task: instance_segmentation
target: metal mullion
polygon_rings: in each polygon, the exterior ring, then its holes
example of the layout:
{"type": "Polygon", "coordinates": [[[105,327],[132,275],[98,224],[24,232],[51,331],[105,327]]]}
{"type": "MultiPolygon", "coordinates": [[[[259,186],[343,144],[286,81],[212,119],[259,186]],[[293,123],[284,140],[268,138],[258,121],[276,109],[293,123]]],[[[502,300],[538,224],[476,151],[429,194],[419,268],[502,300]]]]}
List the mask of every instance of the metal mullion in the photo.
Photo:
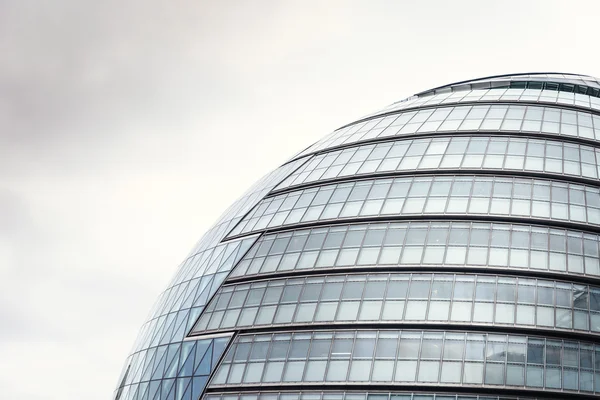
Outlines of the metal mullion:
{"type": "MultiPolygon", "coordinates": [[[[240,311],[238,316],[234,322],[233,328],[234,327],[238,326],[238,322],[240,319],[244,309],[245,309],[245,303],[248,297],[250,290],[250,286],[252,285],[248,285],[248,289],[244,291],[246,292],[242,303],[240,307],[239,306],[240,311]]],[[[238,291],[234,289],[233,293],[235,293],[238,291]]],[[[231,309],[227,309],[226,311],[227,311],[231,309]]],[[[232,297],[233,299],[233,294],[232,297]]]]}
{"type": "MultiPolygon", "coordinates": [[[[462,158],[460,164],[457,169],[461,170],[463,169],[463,165],[465,161],[469,154],[469,148],[470,144],[474,141],[475,137],[471,136],[472,137],[468,137],[468,139],[465,151],[462,155],[462,158]]],[[[466,119],[466,117],[464,121],[463,119],[463,124],[466,119]]]]}
{"type": "Polygon", "coordinates": [[[388,273],[384,275],[387,275],[386,286],[383,295],[381,307],[378,320],[377,321],[381,323],[382,322],[383,312],[386,303],[392,275],[391,273],[388,273]]]}
{"type": "MultiPolygon", "coordinates": [[[[329,347],[329,352],[327,355],[327,360],[325,366],[325,371],[323,377],[323,383],[326,384],[327,380],[327,375],[329,372],[329,368],[331,365],[332,356],[333,352],[333,345],[335,341],[335,331],[331,331],[331,343],[329,347]]],[[[342,285],[342,290],[344,290],[344,288],[342,285]]],[[[333,318],[334,318],[335,321],[335,315],[333,318]]],[[[336,309],[336,313],[337,315],[337,311],[336,309]]]]}
{"type": "MultiPolygon", "coordinates": [[[[388,159],[388,156],[394,146],[394,142],[390,141],[390,146],[388,150],[380,161],[380,162],[376,170],[380,167],[383,162],[388,159]]],[[[409,139],[413,141],[416,139],[409,139]]],[[[380,142],[383,143],[387,143],[385,142],[380,142]]],[[[384,128],[385,129],[388,127],[384,128]]],[[[376,144],[377,146],[377,143],[376,144]]]]}
{"type": "MultiPolygon", "coordinates": [[[[494,140],[494,139],[498,139],[502,140],[504,138],[502,137],[496,137],[488,136],[487,138],[487,142],[485,150],[484,150],[481,164],[481,168],[482,170],[486,170],[485,164],[487,157],[491,155],[489,152],[490,148],[491,145],[494,140]]],[[[500,170],[504,171],[504,163],[503,163],[500,169],[500,170]]],[[[487,117],[487,115],[491,109],[491,106],[490,109],[486,115],[487,117]]],[[[490,170],[495,170],[492,168],[490,168],[490,170]]],[[[485,122],[485,117],[484,120],[485,122]]],[[[507,142],[508,144],[508,139],[507,142]]]]}
{"type": "MultiPolygon", "coordinates": [[[[469,214],[469,209],[473,196],[474,192],[475,184],[477,181],[476,177],[472,177],[471,185],[467,200],[466,210],[464,214],[469,214]]],[[[489,141],[488,139],[488,143],[486,146],[486,150],[489,145],[489,141]]],[[[466,263],[466,254],[465,256],[465,265],[466,263]]],[[[482,166],[483,164],[483,158],[482,160],[482,166]]],[[[484,154],[484,159],[485,157],[485,152],[484,154]]]]}
{"type": "MultiPolygon", "coordinates": [[[[265,282],[266,286],[264,287],[264,291],[261,296],[259,301],[257,304],[257,311],[252,323],[252,326],[257,326],[256,322],[260,313],[264,297],[265,297],[268,286],[268,282],[265,282]]],[[[248,300],[250,292],[254,288],[250,287],[247,294],[246,301],[248,300]]],[[[252,307],[254,306],[250,306],[248,307],[252,307]]]]}
{"type": "MultiPolygon", "coordinates": [[[[369,228],[374,224],[368,223],[365,228],[364,230],[364,234],[360,244],[358,248],[358,253],[357,251],[356,259],[353,266],[350,267],[356,267],[357,265],[358,259],[361,252],[364,247],[365,241],[369,231],[369,228]]],[[[346,232],[346,236],[350,232],[350,228],[346,232]]],[[[339,256],[340,255],[338,252],[338,257],[336,257],[336,263],[339,256]]],[[[364,290],[363,292],[363,297],[364,295],[364,290]]],[[[345,236],[344,241],[346,238],[345,236]]]]}
{"type": "MultiPolygon", "coordinates": [[[[245,384],[244,379],[249,369],[249,368],[252,364],[256,364],[258,362],[254,362],[250,359],[255,343],[259,343],[256,341],[257,337],[258,336],[254,335],[251,342],[250,347],[245,364],[244,370],[241,379],[240,385],[244,385],[245,384]]],[[[262,375],[261,373],[261,377],[262,379],[262,375]]],[[[273,335],[272,333],[271,338],[273,335]]]]}
{"type": "MultiPolygon", "coordinates": [[[[263,379],[264,379],[266,373],[268,360],[268,356],[266,355],[265,354],[263,369],[260,376],[258,383],[260,385],[262,385],[264,381],[263,379]]],[[[253,347],[254,349],[254,344],[259,342],[255,342],[256,337],[253,340],[253,344],[250,352],[248,361],[250,362],[250,357],[252,353],[253,347]]],[[[269,341],[269,345],[267,350],[267,354],[270,353],[271,349],[271,343],[275,343],[272,339],[271,341],[269,341]]],[[[271,338],[273,338],[274,335],[271,335],[271,338]]],[[[257,365],[260,362],[256,362],[257,365]]]]}
{"type": "MultiPolygon", "coordinates": [[[[279,286],[279,287],[282,287],[281,294],[280,292],[279,296],[274,304],[276,306],[275,311],[273,315],[273,319],[271,323],[272,326],[275,323],[274,320],[278,309],[280,304],[281,304],[281,300],[288,280],[286,279],[284,280],[283,281],[283,285],[279,286]]],[[[271,285],[273,281],[269,279],[265,292],[263,296],[263,298],[265,297],[269,288],[274,287],[278,287],[278,286],[269,286],[271,285]]],[[[262,307],[263,303],[261,300],[261,305],[262,307]]]]}
{"type": "MultiPolygon", "coordinates": [[[[407,201],[411,199],[410,194],[410,192],[413,186],[415,181],[415,177],[410,177],[410,182],[409,187],[408,187],[406,196],[404,197],[404,201],[402,205],[402,207],[399,213],[399,215],[403,215],[404,214],[403,211],[406,206],[407,201]]],[[[394,183],[396,180],[397,179],[394,179],[394,183]]],[[[408,180],[409,178],[405,179],[408,180]]]]}
{"type": "Polygon", "coordinates": [[[354,357],[354,352],[356,345],[358,330],[353,331],[353,338],[352,347],[348,360],[348,368],[346,372],[346,375],[345,382],[350,382],[349,380],[350,372],[351,370],[354,357]]]}
{"type": "MultiPolygon", "coordinates": [[[[431,197],[432,188],[433,188],[435,180],[435,177],[432,177],[431,180],[424,203],[423,202],[423,207],[420,214],[425,216],[425,209],[431,197]]],[[[420,259],[420,264],[418,265],[423,265],[424,255],[425,255],[425,251],[427,240],[431,226],[431,224],[429,224],[427,228],[427,231],[425,236],[425,240],[423,244],[423,250],[420,259]]],[[[400,258],[399,262],[402,259],[400,258]]],[[[414,183],[414,179],[413,177],[413,181],[414,183]]],[[[404,209],[404,205],[403,203],[403,207],[404,209]]],[[[406,238],[405,236],[405,240],[406,242],[406,238]]],[[[412,183],[411,186],[412,188],[412,183]]],[[[403,250],[402,253],[404,252],[403,250]]]]}
{"type": "MultiPolygon", "coordinates": [[[[315,332],[311,332],[310,335],[309,344],[307,352],[306,361],[304,367],[302,376],[300,382],[305,382],[305,377],[308,369],[308,365],[311,360],[310,355],[311,350],[313,344],[315,332]]],[[[290,352],[291,350],[291,344],[290,346],[290,352]]],[[[316,313],[316,309],[315,307],[315,311],[316,313]]]]}
{"type": "MultiPolygon", "coordinates": [[[[417,367],[415,371],[414,384],[418,383],[419,373],[421,368],[422,354],[423,345],[424,337],[424,330],[421,330],[420,333],[419,347],[417,357],[417,367]]],[[[412,285],[412,277],[411,279],[411,287],[412,285]]]]}
{"type": "MultiPolygon", "coordinates": [[[[379,336],[382,332],[380,330],[376,330],[375,332],[374,330],[375,337],[375,341],[371,356],[371,365],[368,377],[368,381],[366,382],[371,383],[372,381],[372,377],[374,369],[376,356],[375,357],[378,342],[379,340],[379,336]]],[[[356,336],[358,340],[358,332],[356,336]]]]}
{"type": "MultiPolygon", "coordinates": [[[[424,151],[422,152],[421,157],[417,165],[414,169],[417,170],[421,169],[420,167],[423,162],[424,158],[425,159],[427,152],[427,151],[431,146],[434,139],[435,138],[429,138],[429,141],[425,147],[424,151]]],[[[416,140],[420,140],[418,139],[412,139],[413,144],[416,140]]],[[[441,127],[441,122],[440,125],[441,127]]],[[[437,127],[436,130],[437,132],[437,127]]]]}
{"type": "MultiPolygon", "coordinates": [[[[491,105],[489,105],[489,107],[485,114],[482,118],[481,122],[479,126],[478,131],[481,131],[481,128],[487,117],[490,113],[491,110],[493,106],[491,105]]],[[[485,152],[484,154],[484,159],[485,157],[485,152]]],[[[489,146],[489,141],[488,144],[489,146]]]]}
{"type": "Polygon", "coordinates": [[[457,274],[455,273],[454,272],[453,277],[451,283],[450,282],[451,287],[451,291],[449,309],[449,313],[447,321],[450,322],[448,323],[453,322],[453,306],[455,302],[455,298],[454,300],[455,294],[456,278],[457,274]]]}
{"type": "MultiPolygon", "coordinates": [[[[345,230],[343,239],[342,240],[342,245],[341,245],[333,263],[333,268],[330,269],[333,270],[339,269],[337,267],[337,263],[343,250],[348,249],[348,247],[344,247],[344,244],[349,232],[350,232],[350,226],[352,225],[347,225],[345,230]]],[[[365,236],[369,225],[368,223],[365,228],[365,236]]],[[[317,268],[313,268],[313,270],[317,270],[317,268]]],[[[359,224],[354,224],[357,225],[359,224]]],[[[364,236],[363,239],[364,241],[364,236]]],[[[358,259],[358,254],[357,257],[358,259]]]]}
{"type": "MultiPolygon", "coordinates": [[[[229,379],[235,364],[235,354],[237,351],[239,343],[239,337],[241,337],[237,335],[233,339],[227,351],[233,351],[231,361],[229,364],[229,368],[223,385],[230,386],[229,379]]],[[[222,359],[219,365],[223,365],[223,361],[226,359],[226,354],[223,354],[222,359]]],[[[240,379],[241,381],[243,378],[243,372],[240,379]]],[[[245,366],[243,371],[245,373],[245,366]]],[[[252,344],[254,339],[250,343],[252,344]]],[[[215,370],[215,376],[216,374],[216,368],[215,370]]]]}
{"type": "MultiPolygon", "coordinates": [[[[345,286],[348,281],[348,276],[350,275],[344,275],[344,279],[342,283],[342,288],[337,308],[335,313],[333,317],[333,323],[335,323],[339,322],[338,320],[338,316],[340,312],[341,308],[341,305],[343,301],[342,299],[342,295],[345,286]]],[[[333,343],[332,346],[333,348],[333,343]]]]}
{"type": "MultiPolygon", "coordinates": [[[[385,232],[383,238],[381,242],[380,250],[376,262],[375,260],[375,265],[380,265],[380,260],[385,246],[384,244],[390,229],[390,223],[386,223],[388,224],[385,224],[385,232]]],[[[386,195],[387,197],[387,193],[391,190],[392,185],[390,185],[390,187],[387,192],[386,195]]],[[[401,261],[399,257],[398,262],[401,261]]]]}
{"type": "MultiPolygon", "coordinates": [[[[287,323],[281,325],[289,325],[294,324],[295,318],[297,315],[298,311],[300,307],[300,297],[302,293],[303,289],[306,284],[306,277],[304,277],[303,281],[302,288],[299,295],[298,294],[298,299],[296,303],[296,306],[292,315],[291,321],[287,323]]],[[[286,279],[286,287],[288,287],[287,283],[290,279],[286,279]]],[[[289,285],[290,288],[294,285],[289,285]]]]}
{"type": "Polygon", "coordinates": [[[482,385],[485,385],[485,381],[487,365],[487,356],[489,341],[489,336],[487,333],[483,334],[484,339],[484,349],[483,364],[482,385]]]}
{"type": "MultiPolygon", "coordinates": [[[[464,372],[466,364],[466,357],[468,338],[468,332],[463,332],[463,352],[462,356],[460,360],[461,364],[461,372],[460,383],[464,385],[464,372]]],[[[444,338],[448,333],[449,332],[444,332],[444,338]]]]}
{"type": "MultiPolygon", "coordinates": [[[[387,279],[383,282],[385,282],[385,286],[383,295],[381,299],[381,305],[377,319],[373,321],[381,322],[382,320],[383,308],[386,297],[390,279],[390,275],[389,273],[387,274],[380,274],[383,276],[387,275],[387,279]]],[[[369,281],[368,278],[372,275],[367,273],[366,277],[365,290],[366,292],[366,286],[369,281]]]]}
{"type": "Polygon", "coordinates": [[[443,211],[442,212],[443,215],[454,215],[452,214],[451,214],[447,211],[452,197],[452,190],[454,186],[456,180],[456,176],[457,175],[453,174],[448,177],[449,178],[451,183],[446,198],[446,203],[443,211]]]}
{"type": "MultiPolygon", "coordinates": [[[[426,299],[426,309],[424,321],[428,321],[428,315],[430,310],[431,302],[431,294],[432,294],[434,278],[435,274],[431,273],[430,274],[426,274],[430,276],[429,284],[429,288],[426,299]]],[[[412,281],[412,275],[411,277],[411,283],[412,281]]]]}
{"type": "MultiPolygon", "coordinates": [[[[449,243],[450,231],[453,225],[452,221],[450,221],[445,228],[447,233],[446,232],[446,236],[444,244],[444,253],[442,259],[442,263],[446,264],[446,257],[449,251],[449,243]]],[[[451,309],[450,307],[449,312],[450,314],[451,309]]],[[[431,225],[430,223],[430,228],[428,229],[431,229],[431,225]]],[[[449,315],[449,319],[450,321],[450,317],[449,315]]],[[[452,299],[453,298],[449,299],[452,300],[452,299]]],[[[451,303],[450,306],[451,308],[451,303]]]]}
{"type": "MultiPolygon", "coordinates": [[[[333,259],[333,264],[331,268],[321,268],[324,270],[333,270],[337,269],[336,265],[341,253],[344,248],[343,245],[349,231],[349,229],[350,225],[346,225],[345,229],[343,232],[343,237],[340,245],[338,249],[337,247],[334,249],[338,250],[334,260],[333,259]]],[[[324,246],[327,239],[328,238],[332,231],[332,226],[328,226],[330,227],[327,227],[327,234],[323,243],[323,247],[324,246]]],[[[322,269],[316,267],[316,262],[315,264],[311,270],[312,271],[316,271],[322,269]]],[[[320,250],[325,251],[324,247],[320,250]]],[[[319,254],[319,258],[320,256],[322,254],[319,254]]]]}
{"type": "MultiPolygon", "coordinates": [[[[362,311],[365,299],[365,294],[367,287],[367,277],[365,274],[364,284],[359,304],[359,309],[358,309],[356,318],[355,322],[358,322],[360,319],[360,315],[362,311]]],[[[364,242],[364,238],[366,238],[366,234],[365,232],[365,236],[363,239],[363,244],[364,242]]]]}
{"type": "MultiPolygon", "coordinates": [[[[294,332],[288,332],[289,336],[290,335],[288,348],[284,358],[283,361],[283,368],[281,376],[281,382],[284,383],[285,371],[286,373],[289,365],[289,356],[292,348],[293,342],[294,332]]],[[[271,338],[272,340],[275,335],[276,334],[271,334],[271,338]]],[[[269,352],[269,354],[272,348],[273,347],[270,347],[269,352]]],[[[271,343],[275,343],[274,339],[271,343]]]]}
{"type": "MultiPolygon", "coordinates": [[[[356,149],[357,152],[361,150],[361,147],[365,147],[372,146],[372,147],[371,151],[370,151],[362,162],[358,169],[357,168],[357,173],[367,162],[372,161],[377,161],[375,160],[370,160],[369,157],[374,153],[377,148],[377,144],[369,144],[371,145],[363,146],[358,146],[357,151],[356,149]]],[[[371,131],[373,129],[372,127],[371,131]]],[[[368,133],[367,131],[366,135],[368,133]]]]}
{"type": "MultiPolygon", "coordinates": [[[[368,200],[368,196],[371,191],[375,185],[375,181],[377,180],[372,180],[368,190],[361,206],[359,210],[358,211],[357,216],[361,217],[361,212],[365,207],[368,200]]],[[[376,215],[380,215],[380,211],[379,213],[376,215]]],[[[388,191],[389,193],[389,188],[388,191]]]]}
{"type": "MultiPolygon", "coordinates": [[[[506,349],[504,356],[504,360],[503,365],[504,365],[503,378],[503,386],[507,386],[507,382],[508,364],[508,359],[509,339],[510,335],[506,335],[505,349],[506,349]]],[[[485,376],[484,378],[484,385],[485,383],[485,376]]]]}

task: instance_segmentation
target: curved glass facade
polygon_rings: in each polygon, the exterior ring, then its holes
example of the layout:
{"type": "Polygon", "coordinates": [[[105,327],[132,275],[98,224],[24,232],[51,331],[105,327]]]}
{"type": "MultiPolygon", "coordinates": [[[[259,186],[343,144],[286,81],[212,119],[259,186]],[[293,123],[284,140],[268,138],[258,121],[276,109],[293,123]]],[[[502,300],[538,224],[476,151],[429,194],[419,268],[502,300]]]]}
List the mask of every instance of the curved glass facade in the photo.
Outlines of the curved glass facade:
{"type": "Polygon", "coordinates": [[[115,392],[115,400],[475,400],[593,398],[600,393],[600,82],[590,76],[547,73],[497,76],[456,83],[424,91],[334,131],[262,179],[223,215],[192,250],[156,303],[125,364],[115,392]]]}
{"type": "Polygon", "coordinates": [[[562,389],[594,393],[594,377],[599,372],[591,361],[600,355],[600,347],[588,342],[570,341],[527,336],[449,331],[338,330],[334,331],[292,332],[238,336],[211,381],[212,387],[275,386],[282,387],[318,383],[322,385],[345,383],[353,384],[372,383],[436,384],[539,388],[553,391],[562,389]]]}

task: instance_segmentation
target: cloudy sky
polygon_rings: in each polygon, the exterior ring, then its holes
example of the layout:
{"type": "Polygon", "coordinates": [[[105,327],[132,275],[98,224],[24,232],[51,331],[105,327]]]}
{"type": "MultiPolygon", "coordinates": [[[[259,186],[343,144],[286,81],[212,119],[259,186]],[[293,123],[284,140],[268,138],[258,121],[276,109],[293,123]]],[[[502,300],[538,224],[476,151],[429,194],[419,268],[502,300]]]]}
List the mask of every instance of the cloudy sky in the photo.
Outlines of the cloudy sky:
{"type": "Polygon", "coordinates": [[[149,308],[187,252],[224,209],[252,183],[304,147],[346,122],[421,90],[451,82],[480,76],[523,71],[564,71],[600,76],[598,1],[361,1],[308,1],[0,0],[0,399],[110,399],[122,365],[149,308]]]}

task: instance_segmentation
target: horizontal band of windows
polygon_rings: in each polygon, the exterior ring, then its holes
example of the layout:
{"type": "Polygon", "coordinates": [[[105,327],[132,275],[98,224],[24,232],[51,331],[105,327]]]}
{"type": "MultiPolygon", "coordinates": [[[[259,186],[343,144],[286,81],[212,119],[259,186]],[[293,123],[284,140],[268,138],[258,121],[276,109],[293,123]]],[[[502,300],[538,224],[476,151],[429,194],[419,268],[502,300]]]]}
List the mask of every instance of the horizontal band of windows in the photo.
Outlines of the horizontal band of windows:
{"type": "MultiPolygon", "coordinates": [[[[592,76],[586,75],[568,73],[552,72],[534,72],[532,73],[527,73],[505,74],[483,77],[454,82],[433,88],[425,90],[414,95],[417,96],[430,92],[467,84],[472,84],[476,85],[482,83],[502,84],[506,82],[548,82],[557,85],[561,84],[572,85],[579,85],[595,87],[600,87],[600,81],[596,78],[592,76]]],[[[550,87],[549,90],[557,90],[557,87],[550,87]]],[[[574,87],[566,91],[575,92],[574,87]]]]}
{"type": "Polygon", "coordinates": [[[390,323],[370,322],[328,323],[319,324],[276,326],[260,326],[235,330],[221,330],[214,334],[205,334],[201,332],[190,332],[189,340],[196,340],[217,335],[226,335],[235,333],[241,335],[278,333],[282,331],[293,332],[308,332],[332,329],[341,330],[415,330],[446,331],[450,330],[455,331],[490,334],[508,334],[542,336],[551,339],[592,342],[597,340],[598,335],[576,331],[570,331],[519,326],[512,326],[488,324],[455,323],[423,321],[417,322],[405,322],[390,323]]]}
{"type": "MultiPolygon", "coordinates": [[[[595,116],[600,116],[600,106],[592,107],[563,103],[557,103],[545,101],[520,101],[512,99],[492,100],[481,100],[465,99],[461,101],[451,99],[440,103],[422,104],[407,103],[401,108],[385,109],[373,114],[370,114],[352,122],[342,126],[332,133],[358,125],[382,118],[393,117],[399,114],[410,112],[415,112],[421,110],[434,110],[447,107],[472,106],[478,107],[493,106],[516,106],[546,108],[581,113],[586,113],[595,116]]],[[[304,155],[308,154],[307,148],[300,154],[304,155]]],[[[327,139],[329,135],[322,139],[321,140],[327,139]]]]}
{"type": "Polygon", "coordinates": [[[431,90],[437,90],[445,88],[469,83],[476,84],[482,82],[501,82],[499,83],[510,81],[544,81],[569,84],[577,84],[590,85],[594,87],[600,86],[598,78],[588,75],[570,73],[556,72],[525,72],[523,73],[513,73],[487,76],[454,82],[426,90],[418,93],[418,94],[425,93],[431,90]]]}
{"type": "Polygon", "coordinates": [[[541,172],[503,169],[505,170],[465,168],[456,167],[445,170],[441,168],[406,170],[387,172],[374,172],[362,175],[360,174],[323,179],[317,181],[295,184],[291,187],[272,190],[264,199],[303,189],[316,188],[323,185],[354,182],[359,182],[363,180],[380,179],[388,179],[408,177],[429,177],[433,174],[437,177],[460,177],[463,173],[467,178],[475,175],[483,177],[494,177],[535,179],[550,180],[557,183],[576,184],[592,187],[600,187],[600,181],[596,179],[565,175],[546,172],[541,172]]]}
{"type": "Polygon", "coordinates": [[[464,172],[496,174],[501,172],[509,174],[516,174],[539,177],[546,177],[597,185],[600,174],[600,148],[564,143],[559,141],[497,136],[470,136],[462,137],[452,136],[399,140],[375,144],[362,145],[320,154],[315,156],[280,183],[271,193],[312,183],[369,176],[420,173],[454,173],[458,171],[464,172]]]}
{"type": "Polygon", "coordinates": [[[348,388],[354,391],[322,391],[321,387],[313,391],[264,391],[259,389],[255,392],[240,391],[224,392],[212,392],[204,397],[205,400],[534,400],[530,397],[507,397],[506,395],[480,394],[465,395],[465,392],[457,393],[456,389],[445,392],[441,390],[433,389],[434,391],[415,392],[413,387],[410,391],[403,392],[395,390],[392,392],[383,392],[370,387],[364,392],[356,392],[354,388],[348,388]]]}
{"type": "Polygon", "coordinates": [[[514,102],[510,103],[484,103],[472,102],[463,104],[447,104],[425,107],[418,107],[370,117],[345,126],[333,132],[304,150],[294,158],[347,144],[391,137],[406,136],[425,133],[460,132],[469,131],[519,133],[535,135],[557,135],[566,138],[596,142],[600,141],[600,116],[592,113],[546,105],[514,102]]]}
{"type": "Polygon", "coordinates": [[[600,334],[600,288],[562,282],[503,276],[434,274],[396,274],[336,275],[291,278],[223,286],[211,301],[191,332],[207,332],[225,329],[243,329],[260,326],[337,323],[384,323],[426,321],[431,323],[486,324],[533,327],[600,334]]]}
{"type": "Polygon", "coordinates": [[[600,236],[576,231],[518,224],[454,221],[407,221],[401,222],[381,222],[331,225],[266,234],[262,236],[235,267],[228,280],[259,278],[282,274],[325,273],[332,270],[351,272],[355,269],[362,269],[366,272],[388,269],[390,273],[402,269],[426,268],[451,271],[476,270],[481,273],[493,273],[493,270],[511,270],[505,273],[557,278],[551,275],[563,275],[567,279],[594,284],[600,276],[600,236]]]}
{"type": "Polygon", "coordinates": [[[573,223],[596,229],[600,224],[600,189],[594,187],[547,180],[503,177],[497,176],[470,176],[440,177],[429,176],[417,177],[405,177],[355,181],[297,190],[263,199],[231,232],[231,236],[288,225],[295,225],[308,222],[343,220],[347,218],[374,217],[464,215],[473,218],[493,217],[498,218],[510,217],[573,223]]]}
{"type": "Polygon", "coordinates": [[[384,330],[420,330],[424,329],[440,331],[455,330],[478,333],[534,335],[541,336],[552,339],[594,342],[598,340],[598,334],[580,331],[515,325],[506,325],[487,323],[418,321],[389,322],[369,321],[357,321],[347,322],[328,322],[320,323],[261,326],[245,327],[237,329],[225,328],[212,331],[192,331],[188,334],[187,339],[196,340],[222,335],[239,334],[243,335],[281,332],[282,330],[294,332],[303,332],[329,329],[346,330],[358,329],[367,330],[379,329],[384,330]]]}
{"type": "Polygon", "coordinates": [[[491,88],[487,89],[476,89],[457,92],[451,92],[436,94],[431,96],[413,97],[392,104],[366,116],[367,117],[393,111],[416,107],[422,107],[442,104],[470,102],[508,102],[531,103],[543,103],[551,105],[573,107],[594,110],[600,110],[600,98],[595,97],[584,94],[563,92],[552,90],[520,88],[491,88]]]}
{"type": "MultiPolygon", "coordinates": [[[[503,387],[476,385],[461,385],[463,386],[436,384],[429,385],[424,383],[417,385],[406,383],[396,383],[392,384],[376,383],[368,383],[326,384],[328,385],[306,383],[294,384],[272,384],[246,385],[235,387],[206,387],[204,396],[216,395],[233,396],[237,393],[252,396],[258,393],[272,395],[279,393],[284,394],[297,391],[308,392],[324,391],[324,393],[337,393],[346,391],[353,394],[364,392],[374,392],[381,395],[387,392],[393,393],[391,399],[395,400],[393,394],[413,392],[413,397],[406,398],[411,400],[555,400],[565,400],[564,393],[531,388],[523,388],[519,389],[503,387]]],[[[588,400],[597,398],[586,394],[569,392],[568,397],[574,399],[588,400]]]]}
{"type": "Polygon", "coordinates": [[[438,94],[462,91],[509,88],[518,89],[549,90],[571,93],[576,93],[587,96],[600,97],[600,85],[595,81],[589,81],[579,80],[575,82],[572,81],[564,82],[552,80],[538,80],[534,78],[532,79],[506,80],[507,79],[480,80],[451,85],[447,85],[442,87],[421,92],[414,96],[422,97],[431,96],[438,94]]]}
{"type": "Polygon", "coordinates": [[[244,283],[250,283],[264,280],[316,276],[320,276],[324,274],[361,274],[384,273],[436,273],[449,274],[453,273],[487,275],[504,275],[516,278],[537,279],[559,279],[573,284],[592,285],[600,285],[600,279],[584,276],[571,274],[550,272],[531,269],[526,270],[513,267],[499,266],[445,265],[367,265],[321,269],[298,270],[264,273],[238,277],[230,277],[226,279],[225,285],[244,283]]]}
{"type": "Polygon", "coordinates": [[[330,331],[282,333],[237,336],[209,384],[212,388],[262,384],[277,385],[306,383],[321,384],[349,382],[356,383],[381,383],[443,384],[472,386],[478,385],[559,390],[588,393],[600,390],[600,346],[585,342],[555,340],[535,336],[469,333],[465,332],[365,330],[340,331],[330,331]]]}
{"type": "Polygon", "coordinates": [[[451,214],[447,215],[423,215],[401,216],[356,217],[342,220],[327,220],[312,222],[299,223],[289,226],[283,226],[267,229],[257,232],[238,234],[228,237],[227,241],[232,240],[236,240],[257,234],[274,234],[284,232],[314,228],[320,228],[324,226],[361,224],[378,223],[394,223],[413,222],[417,223],[426,222],[446,222],[453,221],[466,223],[475,222],[506,224],[513,224],[546,227],[550,229],[563,229],[586,234],[596,234],[600,233],[600,229],[594,226],[587,224],[535,218],[512,217],[479,215],[468,215],[451,214]]]}

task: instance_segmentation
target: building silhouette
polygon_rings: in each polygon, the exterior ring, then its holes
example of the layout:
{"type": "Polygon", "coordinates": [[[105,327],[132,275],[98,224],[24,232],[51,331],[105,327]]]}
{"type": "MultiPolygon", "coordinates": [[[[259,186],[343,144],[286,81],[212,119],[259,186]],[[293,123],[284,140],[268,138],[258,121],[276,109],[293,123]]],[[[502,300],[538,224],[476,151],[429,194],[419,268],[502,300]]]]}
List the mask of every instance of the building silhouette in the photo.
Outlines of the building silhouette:
{"type": "Polygon", "coordinates": [[[600,394],[600,180],[600,81],[588,76],[552,73],[534,73],[497,76],[451,84],[425,91],[337,129],[263,178],[230,208],[193,249],[157,301],[126,362],[115,393],[115,399],[258,400],[425,400],[593,398],[600,394]]]}

